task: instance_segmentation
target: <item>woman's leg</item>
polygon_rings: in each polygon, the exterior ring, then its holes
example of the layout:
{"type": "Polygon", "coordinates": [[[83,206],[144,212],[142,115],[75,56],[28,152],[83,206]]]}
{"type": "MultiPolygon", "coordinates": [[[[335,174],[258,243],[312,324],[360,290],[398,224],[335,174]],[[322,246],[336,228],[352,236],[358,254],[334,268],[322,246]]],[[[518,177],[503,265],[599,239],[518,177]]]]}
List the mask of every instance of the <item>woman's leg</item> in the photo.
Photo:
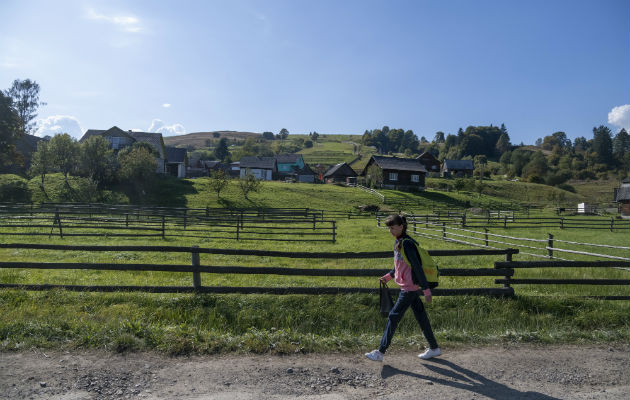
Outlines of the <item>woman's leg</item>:
{"type": "Polygon", "coordinates": [[[430,322],[422,301],[419,296],[416,296],[414,300],[410,304],[413,311],[415,317],[418,322],[421,329],[431,349],[435,349],[439,347],[436,340],[431,327],[430,322]]]}
{"type": "Polygon", "coordinates": [[[401,291],[395,304],[388,316],[388,321],[378,350],[382,353],[385,353],[390,344],[398,324],[411,303],[412,295],[415,292],[407,292],[401,291]]]}

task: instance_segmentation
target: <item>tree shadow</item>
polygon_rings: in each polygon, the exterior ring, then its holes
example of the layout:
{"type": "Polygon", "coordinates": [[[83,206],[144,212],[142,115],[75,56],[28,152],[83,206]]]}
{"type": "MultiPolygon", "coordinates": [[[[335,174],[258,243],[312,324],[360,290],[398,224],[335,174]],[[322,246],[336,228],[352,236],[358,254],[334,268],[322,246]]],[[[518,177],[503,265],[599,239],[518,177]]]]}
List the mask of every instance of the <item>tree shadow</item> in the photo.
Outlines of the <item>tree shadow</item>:
{"type": "Polygon", "coordinates": [[[434,383],[479,394],[495,400],[512,399],[560,400],[558,398],[550,396],[537,392],[528,391],[524,392],[511,388],[506,385],[487,378],[478,373],[462,367],[450,361],[442,359],[433,359],[421,364],[432,372],[442,377],[436,377],[398,369],[389,365],[384,365],[381,371],[381,378],[386,379],[396,375],[403,375],[418,379],[426,380],[434,383]]]}

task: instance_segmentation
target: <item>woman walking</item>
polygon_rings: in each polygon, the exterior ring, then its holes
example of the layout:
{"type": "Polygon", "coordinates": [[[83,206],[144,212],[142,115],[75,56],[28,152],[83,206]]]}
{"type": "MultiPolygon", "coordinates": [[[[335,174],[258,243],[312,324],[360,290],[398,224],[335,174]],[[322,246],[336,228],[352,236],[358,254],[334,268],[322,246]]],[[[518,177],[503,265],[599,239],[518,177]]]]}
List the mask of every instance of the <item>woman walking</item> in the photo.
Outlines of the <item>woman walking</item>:
{"type": "Polygon", "coordinates": [[[388,316],[387,324],[378,349],[365,354],[367,358],[373,361],[382,361],[385,353],[390,344],[398,324],[410,306],[429,345],[429,349],[417,356],[422,359],[429,359],[441,355],[441,351],[434,336],[429,319],[419,295],[420,289],[427,303],[432,301],[431,285],[426,276],[430,274],[430,279],[437,282],[437,273],[435,269],[424,272],[422,261],[416,241],[407,235],[407,222],[404,216],[392,215],[387,218],[385,223],[389,228],[390,233],[396,238],[394,249],[394,269],[379,279],[385,283],[393,278],[401,290],[397,301],[388,316]]]}

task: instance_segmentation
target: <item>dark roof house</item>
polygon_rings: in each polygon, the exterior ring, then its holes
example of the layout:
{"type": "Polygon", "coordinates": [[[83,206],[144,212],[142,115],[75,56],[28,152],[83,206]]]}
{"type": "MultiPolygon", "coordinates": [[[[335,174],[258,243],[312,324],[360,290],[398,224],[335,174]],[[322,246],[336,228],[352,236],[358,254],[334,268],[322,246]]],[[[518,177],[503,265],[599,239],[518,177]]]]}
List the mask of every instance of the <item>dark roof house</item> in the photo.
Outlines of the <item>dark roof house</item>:
{"type": "Polygon", "coordinates": [[[158,154],[156,158],[158,166],[156,172],[161,173],[166,173],[165,169],[166,151],[162,135],[161,133],[141,132],[125,131],[115,126],[107,130],[102,130],[88,129],[78,142],[83,142],[94,136],[102,136],[108,140],[112,149],[117,150],[121,149],[127,146],[131,146],[135,142],[140,142],[147,143],[154,147],[158,154]]]}
{"type": "Polygon", "coordinates": [[[615,201],[619,203],[619,211],[622,217],[626,219],[630,219],[630,178],[625,178],[621,183],[620,187],[616,191],[615,197],[615,201]]]}
{"type": "Polygon", "coordinates": [[[432,172],[439,173],[441,168],[441,162],[432,154],[428,152],[424,152],[419,156],[415,158],[420,161],[425,167],[428,172],[432,172]]]}
{"type": "Polygon", "coordinates": [[[473,177],[474,165],[472,160],[444,160],[441,170],[441,175],[444,177],[449,177],[453,176],[458,177],[473,177]]]}
{"type": "Polygon", "coordinates": [[[378,156],[374,155],[370,159],[362,171],[362,176],[368,177],[370,169],[373,165],[380,169],[382,180],[381,185],[383,188],[405,190],[423,190],[425,186],[425,179],[427,171],[425,166],[421,163],[419,159],[411,159],[395,157],[378,156]]]}
{"type": "Polygon", "coordinates": [[[343,182],[347,182],[349,178],[356,178],[357,174],[346,162],[342,162],[330,168],[324,173],[323,177],[324,181],[328,183],[343,182]]]}
{"type": "Polygon", "coordinates": [[[272,180],[277,173],[276,157],[265,157],[247,156],[240,159],[240,177],[245,177],[248,173],[254,175],[257,179],[266,180],[272,180]]]}
{"type": "Polygon", "coordinates": [[[188,162],[186,149],[184,148],[166,147],[166,172],[170,175],[180,178],[186,177],[187,164],[188,162]]]}

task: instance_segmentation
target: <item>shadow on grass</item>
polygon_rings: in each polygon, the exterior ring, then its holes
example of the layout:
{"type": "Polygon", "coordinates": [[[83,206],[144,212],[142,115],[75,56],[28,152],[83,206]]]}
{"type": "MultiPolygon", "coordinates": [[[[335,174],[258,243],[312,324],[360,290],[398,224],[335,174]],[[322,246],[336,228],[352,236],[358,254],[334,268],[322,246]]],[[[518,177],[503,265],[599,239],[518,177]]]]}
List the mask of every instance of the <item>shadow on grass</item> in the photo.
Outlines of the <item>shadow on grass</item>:
{"type": "Polygon", "coordinates": [[[438,375],[438,377],[428,375],[424,375],[413,372],[401,370],[388,365],[384,365],[381,371],[381,378],[386,379],[396,375],[403,375],[418,379],[425,380],[441,385],[463,390],[473,393],[479,394],[491,399],[501,400],[506,399],[522,399],[520,398],[547,400],[558,400],[558,398],[550,396],[537,392],[524,392],[511,388],[506,385],[487,378],[471,370],[462,367],[450,361],[442,359],[433,359],[426,363],[422,364],[433,373],[438,375]]]}

